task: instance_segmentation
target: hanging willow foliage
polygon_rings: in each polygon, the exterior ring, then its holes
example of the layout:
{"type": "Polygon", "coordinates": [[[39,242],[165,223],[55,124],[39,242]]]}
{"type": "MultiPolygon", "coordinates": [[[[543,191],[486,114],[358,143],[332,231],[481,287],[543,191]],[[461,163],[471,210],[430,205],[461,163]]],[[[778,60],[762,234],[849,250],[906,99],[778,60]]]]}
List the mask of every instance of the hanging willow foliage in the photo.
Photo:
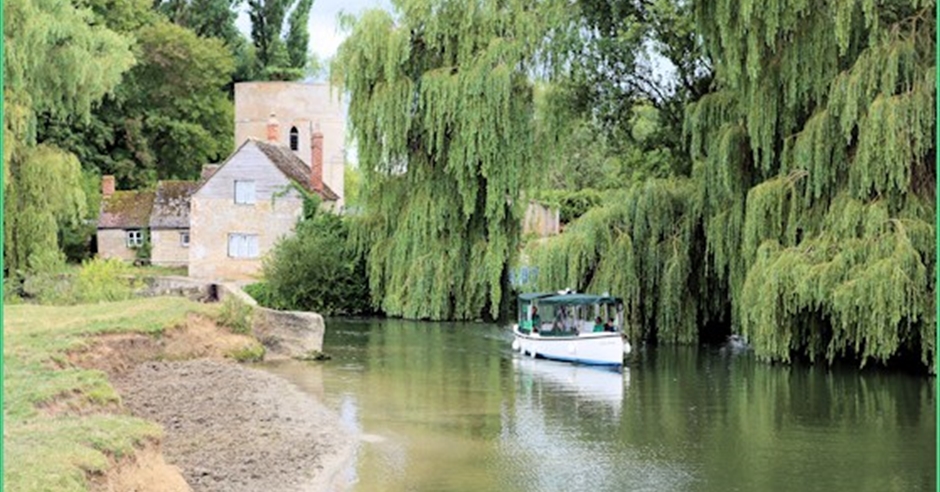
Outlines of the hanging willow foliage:
{"type": "Polygon", "coordinates": [[[687,106],[685,126],[694,173],[677,194],[664,193],[663,181],[633,188],[616,202],[586,214],[560,236],[529,250],[526,257],[540,268],[539,287],[607,290],[626,297],[633,336],[686,343],[703,334],[708,321],[730,321],[731,330],[745,334],[761,358],[788,362],[795,354],[829,362],[844,356],[860,363],[885,362],[903,354],[918,356],[928,371],[935,371],[935,223],[935,102],[934,1],[703,0],[695,3],[698,27],[716,67],[716,91],[687,106]]]}
{"type": "Polygon", "coordinates": [[[81,186],[81,168],[75,156],[48,145],[36,145],[36,113],[43,112],[59,116],[87,117],[93,104],[113,88],[133,62],[129,40],[102,26],[94,24],[90,10],[77,9],[68,0],[11,0],[4,3],[4,38],[8,40],[4,61],[4,165],[5,267],[10,271],[19,274],[56,260],[60,256],[57,234],[60,227],[78,220],[84,212],[85,198],[81,186]]]}
{"type": "Polygon", "coordinates": [[[838,357],[884,362],[901,353],[917,354],[929,370],[934,370],[934,281],[930,274],[935,268],[934,237],[935,126],[934,2],[930,1],[782,1],[766,2],[714,0],[697,3],[699,23],[716,61],[723,90],[690,109],[687,125],[693,141],[693,155],[702,162],[710,259],[717,266],[730,268],[735,326],[748,336],[760,357],[788,361],[795,352],[831,361],[838,357]],[[727,139],[751,152],[729,152],[716,143],[727,139]],[[737,175],[737,189],[720,186],[727,174],[737,175]],[[741,238],[737,241],[722,237],[728,233],[741,238]]]}
{"type": "Polygon", "coordinates": [[[710,297],[696,268],[702,259],[701,236],[696,232],[701,220],[700,196],[694,181],[687,179],[651,180],[610,197],[602,207],[592,209],[568,227],[561,236],[545,243],[532,243],[526,253],[529,262],[540,267],[534,290],[556,290],[563,287],[590,292],[609,292],[623,298],[628,323],[626,332],[635,340],[654,338],[662,342],[690,343],[697,340],[699,323],[707,321],[714,313],[689,300],[710,297]]]}
{"type": "Polygon", "coordinates": [[[397,15],[374,9],[351,22],[351,34],[339,49],[332,68],[334,80],[349,94],[349,117],[364,177],[362,196],[364,213],[353,235],[368,260],[372,301],[388,314],[413,318],[464,319],[498,314],[508,271],[506,266],[516,253],[523,207],[519,194],[529,186],[535,169],[532,154],[533,88],[528,76],[553,20],[561,11],[553,3],[530,0],[499,2],[472,0],[404,0],[393,2],[397,15]]]}

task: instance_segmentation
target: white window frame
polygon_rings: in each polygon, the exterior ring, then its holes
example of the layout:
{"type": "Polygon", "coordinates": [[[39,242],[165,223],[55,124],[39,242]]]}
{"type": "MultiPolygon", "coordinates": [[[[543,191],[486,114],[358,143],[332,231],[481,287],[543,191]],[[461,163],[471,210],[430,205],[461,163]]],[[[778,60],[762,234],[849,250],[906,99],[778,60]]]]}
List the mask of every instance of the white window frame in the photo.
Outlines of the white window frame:
{"type": "Polygon", "coordinates": [[[237,233],[228,233],[227,253],[229,257],[239,259],[255,259],[260,256],[259,239],[259,235],[255,234],[237,233]]]}
{"type": "Polygon", "coordinates": [[[138,248],[144,245],[144,237],[142,229],[129,229],[125,230],[125,234],[126,246],[131,249],[138,248]]]}
{"type": "Polygon", "coordinates": [[[252,205],[256,203],[256,192],[255,181],[249,180],[235,180],[234,185],[234,198],[235,204],[252,205]]]}
{"type": "Polygon", "coordinates": [[[178,234],[180,234],[180,246],[184,248],[188,248],[190,243],[190,232],[188,231],[182,231],[178,234]]]}

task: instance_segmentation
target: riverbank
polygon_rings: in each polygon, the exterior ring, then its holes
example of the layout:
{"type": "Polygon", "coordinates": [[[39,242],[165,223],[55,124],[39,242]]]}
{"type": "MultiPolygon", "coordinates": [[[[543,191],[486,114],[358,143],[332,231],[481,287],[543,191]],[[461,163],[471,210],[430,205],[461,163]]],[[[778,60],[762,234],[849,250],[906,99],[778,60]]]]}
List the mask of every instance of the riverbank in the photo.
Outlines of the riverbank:
{"type": "Polygon", "coordinates": [[[334,473],[326,467],[334,456],[346,455],[349,437],[329,411],[314,399],[277,376],[227,362],[203,359],[191,361],[143,363],[113,381],[123,398],[125,406],[138,416],[160,423],[165,430],[163,449],[166,460],[181,468],[184,477],[194,491],[217,492],[257,491],[264,490],[289,492],[315,490],[314,483],[320,475],[334,473]]]}
{"type": "Polygon", "coordinates": [[[220,307],[176,298],[153,298],[109,303],[65,307],[18,305],[5,307],[4,348],[6,375],[4,379],[5,454],[4,483],[11,490],[102,491],[106,490],[177,491],[319,490],[315,484],[344,462],[339,458],[352,449],[351,437],[343,433],[336,418],[311,396],[275,376],[234,363],[233,359],[257,352],[257,341],[221,328],[214,322],[220,307]]]}

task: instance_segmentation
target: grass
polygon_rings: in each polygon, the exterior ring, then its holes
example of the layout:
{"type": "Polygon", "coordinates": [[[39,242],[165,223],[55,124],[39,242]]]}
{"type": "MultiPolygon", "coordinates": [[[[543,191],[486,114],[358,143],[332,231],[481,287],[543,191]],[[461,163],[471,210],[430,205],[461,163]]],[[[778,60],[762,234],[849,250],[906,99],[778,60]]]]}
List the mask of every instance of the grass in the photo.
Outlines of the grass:
{"type": "Polygon", "coordinates": [[[66,354],[89,343],[88,335],[110,333],[133,332],[159,335],[167,328],[182,324],[190,312],[215,316],[218,308],[175,297],[159,297],[107,303],[67,306],[42,306],[25,304],[6,306],[4,313],[4,445],[5,461],[3,483],[6,490],[29,491],[86,491],[86,472],[103,472],[110,467],[110,458],[118,458],[132,453],[135,447],[162,434],[160,427],[154,423],[107,410],[120,404],[120,399],[102,371],[80,369],[67,364],[66,354]],[[43,409],[59,402],[67,402],[70,412],[51,412],[43,409]]]}

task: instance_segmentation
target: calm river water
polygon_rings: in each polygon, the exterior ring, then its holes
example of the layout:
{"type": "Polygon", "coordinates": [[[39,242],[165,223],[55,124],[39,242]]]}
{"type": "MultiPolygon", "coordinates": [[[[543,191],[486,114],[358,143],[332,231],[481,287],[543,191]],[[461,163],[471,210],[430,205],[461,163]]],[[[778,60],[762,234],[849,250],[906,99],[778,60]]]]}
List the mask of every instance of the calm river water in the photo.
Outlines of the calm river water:
{"type": "Polygon", "coordinates": [[[635,351],[622,373],[532,359],[511,352],[509,330],[495,325],[455,323],[425,323],[396,320],[329,320],[323,349],[333,360],[314,364],[295,362],[266,366],[330,405],[363,439],[344,478],[347,491],[901,491],[936,491],[936,398],[933,380],[904,374],[811,367],[783,367],[756,362],[751,354],[706,347],[659,348],[635,351]]]}

